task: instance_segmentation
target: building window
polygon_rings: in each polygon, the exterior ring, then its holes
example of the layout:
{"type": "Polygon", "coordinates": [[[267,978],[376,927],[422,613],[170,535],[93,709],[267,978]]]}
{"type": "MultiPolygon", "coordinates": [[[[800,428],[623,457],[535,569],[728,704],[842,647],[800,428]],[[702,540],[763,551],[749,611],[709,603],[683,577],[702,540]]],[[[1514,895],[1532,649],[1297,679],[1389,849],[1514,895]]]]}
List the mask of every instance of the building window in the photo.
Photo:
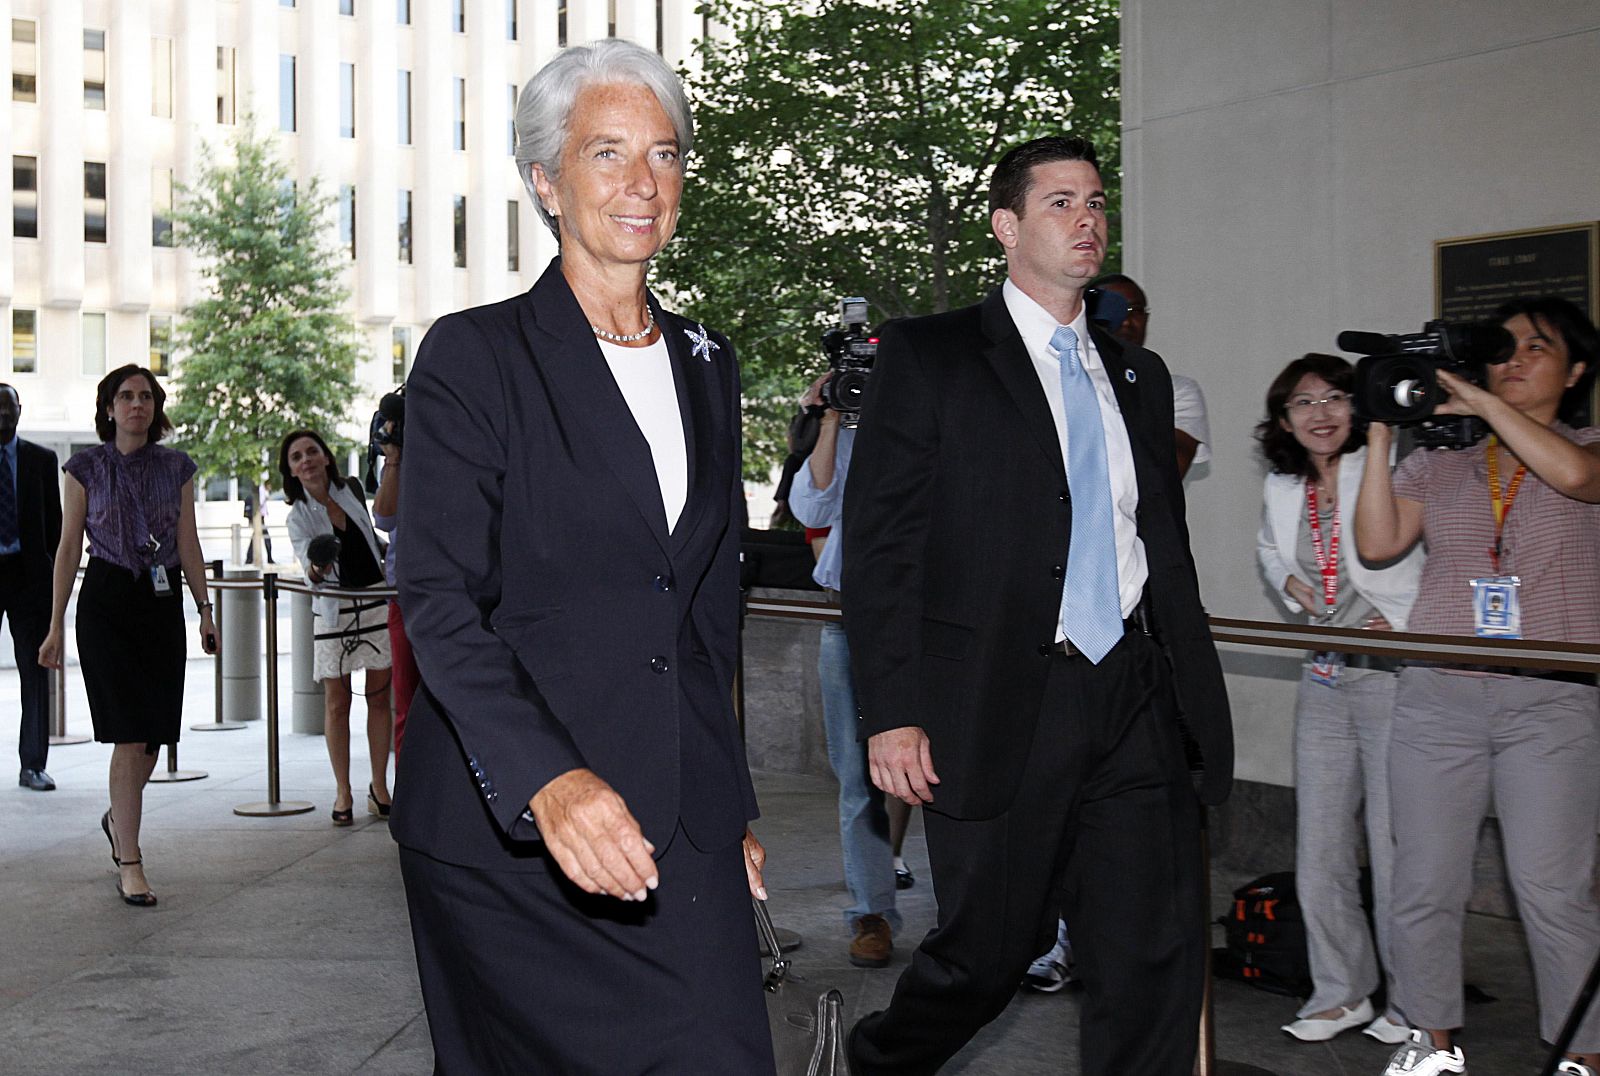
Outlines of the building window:
{"type": "Polygon", "coordinates": [[[507,268],[509,272],[520,272],[520,249],[519,202],[515,200],[507,200],[507,268]]]}
{"type": "Polygon", "coordinates": [[[289,8],[296,8],[296,0],[279,0],[279,6],[289,8]]]}
{"type": "Polygon", "coordinates": [[[106,361],[106,314],[102,312],[84,312],[81,317],[82,343],[82,363],[81,370],[84,375],[97,378],[101,377],[107,372],[106,361]]]}
{"type": "Polygon", "coordinates": [[[508,154],[515,155],[517,143],[515,121],[518,98],[518,87],[512,83],[508,88],[508,99],[509,103],[508,112],[507,140],[508,154]]]}
{"type": "Polygon", "coordinates": [[[21,102],[36,102],[38,61],[37,50],[37,25],[35,21],[26,19],[12,19],[13,61],[13,100],[21,102]]]}
{"type": "Polygon", "coordinates": [[[655,0],[655,49],[659,55],[664,55],[664,0],[655,0]]]}
{"type": "Polygon", "coordinates": [[[217,103],[216,114],[217,124],[231,125],[236,122],[236,50],[232,47],[218,46],[217,51],[217,82],[216,95],[217,103]]]}
{"type": "Polygon", "coordinates": [[[466,148],[466,78],[456,77],[454,81],[454,104],[453,149],[463,152],[466,148]]]}
{"type": "Polygon", "coordinates": [[[397,135],[399,144],[410,145],[413,139],[412,126],[412,71],[402,69],[397,71],[397,135]]]}
{"type": "Polygon", "coordinates": [[[351,63],[340,63],[340,136],[347,139],[355,139],[355,92],[355,65],[351,63]]]}
{"type": "Polygon", "coordinates": [[[399,189],[397,200],[397,232],[399,261],[403,264],[413,263],[412,246],[412,191],[407,189],[399,189]]]}
{"type": "Polygon", "coordinates": [[[151,314],[149,318],[149,369],[160,377],[167,377],[172,371],[173,331],[173,319],[172,315],[151,314]]]}
{"type": "Polygon", "coordinates": [[[410,0],[396,0],[396,22],[400,25],[411,25],[411,4],[410,0]]]}
{"type": "Polygon", "coordinates": [[[13,236],[19,238],[38,238],[38,166],[36,156],[13,156],[13,236]]]}
{"type": "Polygon", "coordinates": [[[102,162],[84,162],[84,238],[86,242],[105,243],[107,237],[106,163],[102,162]]]}
{"type": "Polygon", "coordinates": [[[37,373],[37,310],[13,308],[11,318],[11,372],[16,373],[37,373]]]}
{"type": "Polygon", "coordinates": [[[292,54],[280,54],[279,75],[279,125],[280,131],[293,133],[297,130],[296,95],[296,57],[292,54]]]}
{"type": "Polygon", "coordinates": [[[557,8],[557,38],[559,47],[566,47],[568,43],[568,0],[559,0],[557,8]]]}
{"type": "Polygon", "coordinates": [[[506,0],[506,29],[507,39],[511,41],[518,41],[517,0],[506,0]]]}
{"type": "Polygon", "coordinates": [[[103,111],[106,107],[106,34],[104,30],[86,28],[83,32],[84,60],[84,108],[103,111]]]}
{"type": "Polygon", "coordinates": [[[355,0],[339,0],[339,13],[344,16],[354,17],[355,13],[355,0]]]}
{"type": "Polygon", "coordinates": [[[465,19],[465,0],[452,0],[452,24],[454,32],[465,34],[466,30],[465,19]]]}
{"type": "Polygon", "coordinates": [[[466,268],[467,260],[466,196],[461,195],[455,195],[454,200],[454,265],[458,268],[466,268]]]}
{"type": "Polygon", "coordinates": [[[616,0],[608,0],[608,37],[616,38],[617,14],[616,0]]]}
{"type": "Polygon", "coordinates": [[[175,245],[172,215],[174,174],[172,169],[158,168],[152,170],[152,246],[169,248],[175,245]]]}
{"type": "Polygon", "coordinates": [[[398,383],[403,383],[409,374],[412,362],[412,335],[410,326],[392,326],[391,336],[392,342],[392,380],[398,383]]]}
{"type": "Polygon", "coordinates": [[[338,203],[340,244],[346,248],[349,258],[353,259],[357,256],[355,219],[356,205],[356,191],[353,185],[340,185],[338,196],[338,203]]]}
{"type": "Polygon", "coordinates": [[[156,36],[151,38],[152,116],[159,118],[171,118],[173,114],[173,42],[172,38],[156,36]]]}

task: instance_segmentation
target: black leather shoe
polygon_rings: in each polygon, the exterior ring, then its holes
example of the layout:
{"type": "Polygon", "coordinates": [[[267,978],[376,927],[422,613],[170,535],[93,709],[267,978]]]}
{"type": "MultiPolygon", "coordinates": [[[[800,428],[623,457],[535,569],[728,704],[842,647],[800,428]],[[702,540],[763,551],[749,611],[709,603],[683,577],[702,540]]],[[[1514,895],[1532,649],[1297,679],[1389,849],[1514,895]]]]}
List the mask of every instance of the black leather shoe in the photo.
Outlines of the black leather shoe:
{"type": "Polygon", "coordinates": [[[19,781],[19,786],[42,792],[56,790],[56,784],[43,769],[24,769],[20,770],[19,781]]]}

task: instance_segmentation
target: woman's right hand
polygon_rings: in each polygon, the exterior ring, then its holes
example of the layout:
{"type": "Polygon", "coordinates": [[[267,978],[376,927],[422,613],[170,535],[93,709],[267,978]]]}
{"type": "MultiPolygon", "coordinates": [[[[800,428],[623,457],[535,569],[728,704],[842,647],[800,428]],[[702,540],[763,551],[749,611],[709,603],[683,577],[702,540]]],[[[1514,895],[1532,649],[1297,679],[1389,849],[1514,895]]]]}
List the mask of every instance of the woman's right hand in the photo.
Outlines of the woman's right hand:
{"type": "Polygon", "coordinates": [[[59,627],[52,627],[38,653],[38,663],[42,666],[47,668],[58,669],[62,667],[63,659],[63,630],[59,627]]]}
{"type": "Polygon", "coordinates": [[[1320,615],[1322,603],[1310,585],[1296,577],[1291,575],[1286,578],[1283,589],[1288,596],[1303,607],[1307,612],[1313,615],[1320,615]]]}

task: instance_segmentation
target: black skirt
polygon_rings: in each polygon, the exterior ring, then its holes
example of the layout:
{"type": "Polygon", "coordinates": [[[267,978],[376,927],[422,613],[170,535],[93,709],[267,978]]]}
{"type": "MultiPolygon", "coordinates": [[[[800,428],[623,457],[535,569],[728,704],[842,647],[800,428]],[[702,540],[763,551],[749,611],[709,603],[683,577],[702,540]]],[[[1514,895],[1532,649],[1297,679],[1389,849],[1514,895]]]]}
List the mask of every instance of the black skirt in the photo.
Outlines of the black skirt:
{"type": "Polygon", "coordinates": [[[144,743],[152,754],[161,744],[173,744],[179,740],[187,653],[181,594],[183,588],[179,568],[167,569],[173,593],[157,597],[148,572],[138,573],[91,556],[80,590],[76,615],[76,630],[82,675],[86,689],[96,741],[108,743],[144,743]]]}

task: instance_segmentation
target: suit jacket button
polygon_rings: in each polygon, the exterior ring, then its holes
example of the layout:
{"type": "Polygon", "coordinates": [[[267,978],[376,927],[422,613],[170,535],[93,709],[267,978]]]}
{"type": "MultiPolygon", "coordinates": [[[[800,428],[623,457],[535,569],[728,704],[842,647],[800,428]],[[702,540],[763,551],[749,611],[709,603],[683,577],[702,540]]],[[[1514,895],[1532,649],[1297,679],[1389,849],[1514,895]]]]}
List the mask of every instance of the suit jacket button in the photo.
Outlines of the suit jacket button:
{"type": "Polygon", "coordinates": [[[1048,657],[1051,653],[1053,649],[1053,645],[1049,643],[1042,643],[1038,645],[1037,650],[1038,654],[1042,657],[1048,657]]]}
{"type": "Polygon", "coordinates": [[[669,592],[672,588],[672,580],[670,575],[663,574],[659,574],[654,577],[653,582],[654,589],[659,592],[669,592]]]}
{"type": "Polygon", "coordinates": [[[669,671],[670,665],[667,659],[662,656],[656,656],[651,659],[650,664],[652,670],[658,674],[663,674],[669,671]]]}
{"type": "Polygon", "coordinates": [[[1059,499],[1062,503],[1070,503],[1070,491],[1064,488],[1058,495],[1059,499]]]}
{"type": "Polygon", "coordinates": [[[1064,579],[1064,565],[1053,565],[1051,571],[1052,578],[1059,580],[1064,579]]]}

